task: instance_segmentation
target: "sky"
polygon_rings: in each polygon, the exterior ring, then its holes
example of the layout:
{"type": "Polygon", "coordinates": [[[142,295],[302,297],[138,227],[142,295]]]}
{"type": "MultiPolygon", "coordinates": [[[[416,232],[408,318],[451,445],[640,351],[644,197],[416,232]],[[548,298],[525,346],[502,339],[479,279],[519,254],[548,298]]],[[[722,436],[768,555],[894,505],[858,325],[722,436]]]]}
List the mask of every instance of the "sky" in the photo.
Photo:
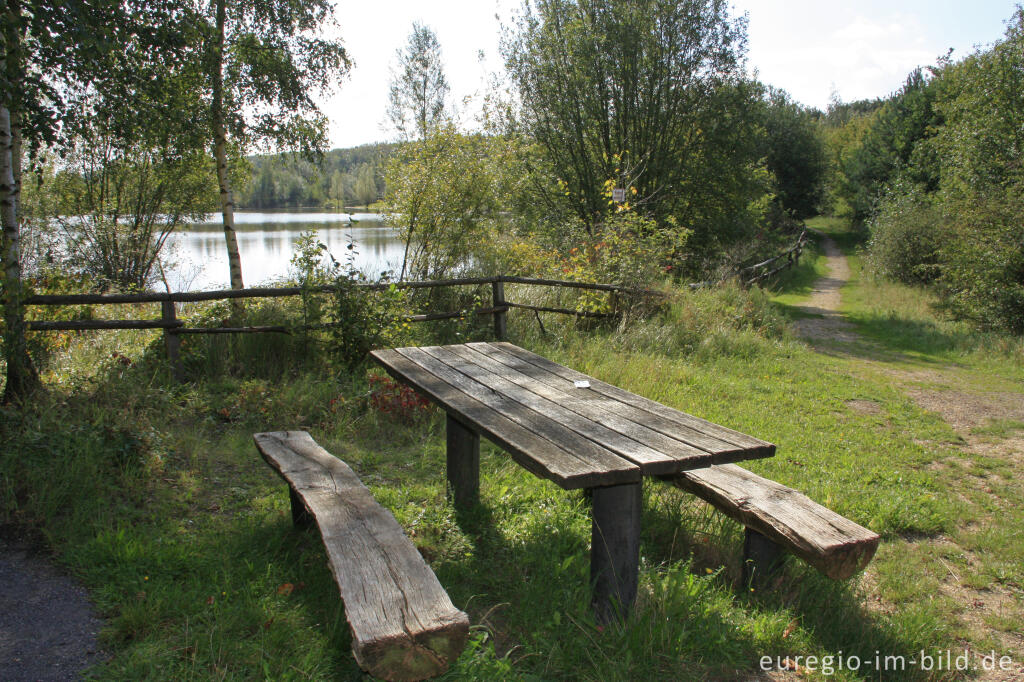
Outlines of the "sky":
{"type": "MultiPolygon", "coordinates": [[[[732,0],[732,14],[748,16],[748,69],[763,82],[785,90],[799,103],[824,109],[834,95],[845,101],[886,96],[898,89],[913,68],[932,64],[952,48],[955,60],[1002,37],[1017,0],[732,0]]],[[[501,69],[500,34],[522,3],[518,0],[339,0],[336,11],[338,31],[355,65],[349,76],[328,96],[321,98],[322,108],[330,120],[331,147],[346,147],[395,138],[384,124],[391,69],[396,63],[396,51],[405,47],[414,20],[426,24],[437,33],[455,106],[462,111],[463,123],[470,126],[491,74],[501,69]]]]}

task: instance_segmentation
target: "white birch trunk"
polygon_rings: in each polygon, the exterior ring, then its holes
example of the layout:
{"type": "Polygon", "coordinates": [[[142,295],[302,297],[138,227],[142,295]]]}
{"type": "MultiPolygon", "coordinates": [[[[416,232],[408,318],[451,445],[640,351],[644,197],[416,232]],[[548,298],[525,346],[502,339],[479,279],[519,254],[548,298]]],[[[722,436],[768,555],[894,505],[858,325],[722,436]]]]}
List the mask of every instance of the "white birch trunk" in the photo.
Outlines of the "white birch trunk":
{"type": "MultiPolygon", "coordinates": [[[[214,149],[226,245],[228,254],[231,289],[244,289],[241,264],[234,222],[234,205],[228,170],[226,125],[224,113],[223,72],[226,14],[226,0],[217,0],[216,15],[217,41],[215,50],[216,62],[213,75],[213,93],[212,112],[214,131],[214,149]]],[[[236,312],[241,312],[242,305],[240,299],[234,307],[236,312]]]]}
{"type": "Polygon", "coordinates": [[[11,111],[6,107],[0,105],[0,222],[2,226],[2,238],[0,244],[3,266],[3,277],[4,351],[7,368],[3,402],[8,403],[24,397],[39,382],[27,352],[25,329],[21,267],[20,233],[18,219],[18,184],[16,172],[15,153],[20,154],[20,141],[12,122],[11,111]]]}

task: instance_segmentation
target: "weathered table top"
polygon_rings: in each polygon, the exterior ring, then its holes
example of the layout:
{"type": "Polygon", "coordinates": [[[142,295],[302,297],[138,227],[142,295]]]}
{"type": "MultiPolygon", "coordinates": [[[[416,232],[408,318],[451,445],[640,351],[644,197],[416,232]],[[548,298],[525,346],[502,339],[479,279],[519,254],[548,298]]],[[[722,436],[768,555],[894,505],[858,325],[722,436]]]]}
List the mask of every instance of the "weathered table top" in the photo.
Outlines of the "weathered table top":
{"type": "Polygon", "coordinates": [[[446,346],[402,348],[372,351],[371,356],[395,378],[414,387],[471,430],[480,433],[506,450],[524,468],[567,489],[606,486],[638,481],[644,476],[663,476],[705,466],[773,456],[775,445],[687,414],[603,382],[508,343],[471,343],[446,346]]]}

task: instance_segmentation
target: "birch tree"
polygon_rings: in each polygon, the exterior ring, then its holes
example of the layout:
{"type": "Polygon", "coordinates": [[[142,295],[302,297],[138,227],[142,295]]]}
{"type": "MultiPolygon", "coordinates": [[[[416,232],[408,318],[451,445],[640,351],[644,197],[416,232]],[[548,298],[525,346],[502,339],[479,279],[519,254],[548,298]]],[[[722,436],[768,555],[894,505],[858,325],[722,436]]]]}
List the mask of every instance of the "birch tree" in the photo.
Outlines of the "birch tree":
{"type": "Polygon", "coordinates": [[[208,78],[210,122],[232,289],[242,289],[244,285],[235,229],[233,192],[229,170],[229,152],[267,144],[304,152],[320,152],[326,145],[327,120],[312,97],[314,93],[328,90],[350,69],[351,63],[339,39],[320,37],[333,28],[333,5],[327,0],[211,0],[205,8],[208,36],[203,57],[208,78]]]}
{"type": "Polygon", "coordinates": [[[23,142],[27,138],[32,148],[56,141],[60,119],[73,109],[73,84],[87,80],[96,67],[108,34],[105,27],[118,25],[108,19],[118,7],[103,0],[83,0],[73,3],[51,3],[44,0],[5,0],[0,7],[0,204],[3,312],[4,324],[3,340],[6,374],[3,403],[23,400],[40,382],[27,351],[23,300],[25,295],[22,277],[19,211],[23,142]]]}
{"type": "Polygon", "coordinates": [[[449,87],[444,71],[440,45],[435,34],[429,27],[417,22],[413,26],[406,48],[396,52],[397,68],[393,68],[388,100],[387,115],[393,126],[404,139],[424,139],[447,119],[446,102],[449,92],[449,87]]]}
{"type": "MultiPolygon", "coordinates": [[[[153,96],[166,83],[181,84],[177,78],[165,78],[186,56],[188,12],[173,0],[0,0],[0,200],[2,277],[6,379],[3,402],[23,400],[39,381],[26,349],[23,299],[26,295],[21,269],[20,200],[23,147],[30,158],[48,148],[58,151],[74,136],[77,122],[105,114],[85,105],[86,97],[97,97],[124,112],[135,112],[119,120],[125,127],[143,119],[154,125],[154,111],[167,112],[162,107],[167,100],[153,96]]],[[[168,142],[173,137],[168,121],[163,136],[168,142]]],[[[178,121],[191,112],[181,111],[178,121]]]]}

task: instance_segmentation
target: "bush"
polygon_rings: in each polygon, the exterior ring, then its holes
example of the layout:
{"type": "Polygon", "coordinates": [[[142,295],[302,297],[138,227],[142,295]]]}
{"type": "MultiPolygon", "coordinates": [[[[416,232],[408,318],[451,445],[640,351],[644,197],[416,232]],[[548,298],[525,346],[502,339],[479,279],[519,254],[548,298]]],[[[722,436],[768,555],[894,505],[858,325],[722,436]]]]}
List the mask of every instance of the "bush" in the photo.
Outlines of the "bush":
{"type": "Polygon", "coordinates": [[[957,318],[971,321],[983,328],[1004,330],[1016,334],[1024,333],[1024,225],[1021,221],[1024,205],[1016,188],[1011,188],[1005,195],[1001,193],[981,199],[972,204],[961,204],[959,213],[952,215],[952,227],[939,252],[943,263],[941,275],[936,283],[942,301],[941,306],[957,318]]]}
{"type": "Polygon", "coordinates": [[[866,262],[867,267],[876,274],[910,284],[925,284],[934,281],[939,274],[938,253],[947,232],[940,209],[933,199],[917,188],[898,182],[881,202],[874,218],[869,222],[870,234],[866,262]]]}

